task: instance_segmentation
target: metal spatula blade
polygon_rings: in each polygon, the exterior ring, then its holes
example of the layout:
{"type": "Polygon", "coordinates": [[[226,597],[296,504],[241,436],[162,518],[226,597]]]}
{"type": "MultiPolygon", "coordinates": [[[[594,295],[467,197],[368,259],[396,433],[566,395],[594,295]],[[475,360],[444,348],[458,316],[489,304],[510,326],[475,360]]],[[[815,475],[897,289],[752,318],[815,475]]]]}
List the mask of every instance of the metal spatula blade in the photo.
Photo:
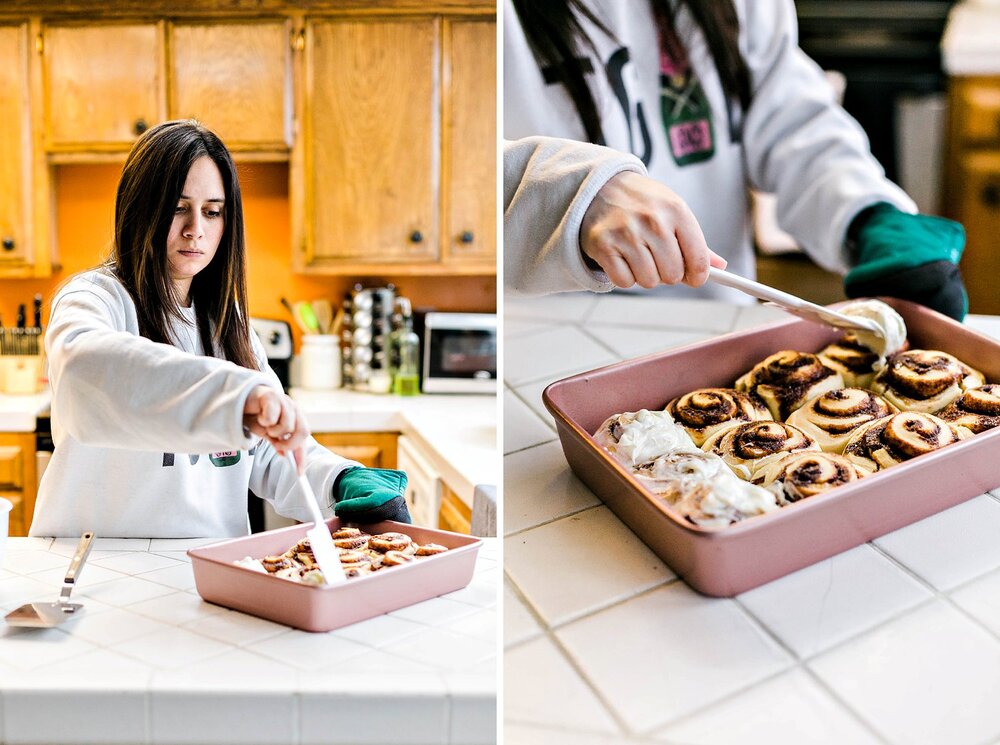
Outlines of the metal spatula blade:
{"type": "Polygon", "coordinates": [[[8,625],[23,627],[46,628],[59,625],[70,618],[79,615],[83,609],[83,604],[69,602],[72,590],[78,580],[91,550],[95,534],[89,531],[82,534],[64,579],[64,583],[58,600],[54,602],[38,602],[25,604],[7,614],[4,619],[8,625]]]}
{"type": "MultiPolygon", "coordinates": [[[[299,485],[306,497],[305,501],[313,519],[314,526],[306,532],[306,536],[310,542],[310,546],[325,580],[327,584],[337,584],[346,582],[347,578],[343,570],[338,551],[320,511],[318,500],[304,473],[297,477],[299,485]]],[[[293,468],[297,473],[297,466],[293,455],[290,451],[287,456],[293,468]]]]}
{"type": "Polygon", "coordinates": [[[709,281],[738,290],[762,300],[791,314],[812,322],[852,330],[860,330],[872,332],[880,337],[884,337],[884,331],[877,323],[869,319],[853,316],[849,316],[810,302],[790,294],[711,266],[709,273],[709,281]]]}

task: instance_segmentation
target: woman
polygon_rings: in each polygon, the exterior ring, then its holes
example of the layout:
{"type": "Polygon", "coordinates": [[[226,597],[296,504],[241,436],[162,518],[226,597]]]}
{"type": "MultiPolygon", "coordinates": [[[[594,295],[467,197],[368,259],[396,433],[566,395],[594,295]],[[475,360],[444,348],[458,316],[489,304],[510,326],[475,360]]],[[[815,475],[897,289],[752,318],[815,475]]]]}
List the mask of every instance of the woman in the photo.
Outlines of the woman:
{"type": "MultiPolygon", "coordinates": [[[[799,49],[792,0],[657,0],[623,3],[610,0],[506,0],[504,12],[504,136],[515,141],[505,147],[505,284],[514,294],[682,283],[697,286],[706,281],[709,262],[749,278],[754,276],[748,188],[776,193],[779,222],[821,267],[846,274],[847,295],[886,294],[915,300],[960,318],[966,311],[965,295],[957,263],[964,245],[964,230],[952,221],[918,215],[913,200],[889,181],[870,153],[864,131],[837,105],[820,69],[799,49]]],[[[715,286],[700,288],[699,294],[739,299],[715,286]]]]}
{"type": "Polygon", "coordinates": [[[113,250],[108,263],[69,279],[54,298],[46,342],[52,392],[53,457],[42,479],[30,534],[36,536],[75,536],[88,529],[104,537],[221,537],[247,534],[247,489],[270,501],[280,514],[309,521],[295,469],[283,455],[292,451],[317,494],[336,504],[337,514],[357,522],[409,518],[402,495],[407,480],[402,472],[367,469],[326,451],[312,439],[304,418],[267,366],[261,344],[249,330],[246,294],[246,261],[241,196],[236,170],[228,150],[212,132],[193,121],[171,121],[150,129],[137,141],[124,166],[116,197],[113,250]]]}

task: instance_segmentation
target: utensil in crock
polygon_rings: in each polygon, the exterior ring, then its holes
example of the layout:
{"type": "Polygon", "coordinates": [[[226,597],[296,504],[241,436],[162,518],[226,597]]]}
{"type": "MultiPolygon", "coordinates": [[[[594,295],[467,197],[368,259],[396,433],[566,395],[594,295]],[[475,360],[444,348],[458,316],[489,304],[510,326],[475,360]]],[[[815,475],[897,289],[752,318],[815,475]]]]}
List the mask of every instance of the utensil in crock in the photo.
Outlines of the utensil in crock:
{"type": "Polygon", "coordinates": [[[791,314],[812,322],[847,329],[869,331],[883,338],[885,333],[877,323],[869,319],[853,316],[849,316],[810,302],[793,295],[711,266],[709,272],[709,281],[738,290],[778,307],[791,314]]]}
{"type": "MultiPolygon", "coordinates": [[[[315,557],[326,583],[331,585],[346,582],[346,576],[340,561],[339,552],[334,543],[332,537],[320,511],[318,500],[304,473],[298,475],[298,483],[306,497],[305,501],[312,517],[314,524],[306,533],[312,552],[315,557]]],[[[292,467],[297,473],[297,466],[293,454],[290,450],[286,455],[292,467]]]]}
{"type": "Polygon", "coordinates": [[[7,624],[13,626],[43,628],[56,626],[81,613],[83,608],[82,604],[69,602],[71,593],[78,580],[91,549],[95,534],[89,531],[82,534],[64,579],[59,599],[53,602],[36,602],[23,605],[7,614],[5,618],[7,624]]]}

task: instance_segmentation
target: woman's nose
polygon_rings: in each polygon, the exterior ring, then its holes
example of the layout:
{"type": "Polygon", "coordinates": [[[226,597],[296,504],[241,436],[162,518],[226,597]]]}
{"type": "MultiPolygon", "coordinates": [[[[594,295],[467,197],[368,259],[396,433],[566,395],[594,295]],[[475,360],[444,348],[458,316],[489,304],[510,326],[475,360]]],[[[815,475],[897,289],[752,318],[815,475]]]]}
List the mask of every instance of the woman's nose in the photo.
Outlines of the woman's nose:
{"type": "Polygon", "coordinates": [[[189,238],[201,238],[204,234],[202,217],[198,213],[194,213],[190,219],[186,223],[183,235],[189,238]]]}

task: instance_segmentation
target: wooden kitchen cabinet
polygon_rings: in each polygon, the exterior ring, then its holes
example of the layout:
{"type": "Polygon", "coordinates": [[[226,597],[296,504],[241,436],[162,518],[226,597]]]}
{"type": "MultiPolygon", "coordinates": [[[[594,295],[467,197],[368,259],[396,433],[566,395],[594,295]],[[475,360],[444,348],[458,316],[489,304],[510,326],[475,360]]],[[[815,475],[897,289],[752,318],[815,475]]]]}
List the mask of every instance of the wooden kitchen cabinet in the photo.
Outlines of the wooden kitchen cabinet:
{"type": "Polygon", "coordinates": [[[30,64],[30,23],[0,24],[0,118],[0,278],[16,278],[47,276],[51,270],[44,223],[35,224],[38,177],[35,172],[34,152],[31,121],[30,94],[32,83],[30,64]]]}
{"type": "Polygon", "coordinates": [[[397,462],[397,442],[398,434],[393,432],[353,432],[349,433],[314,433],[313,437],[322,445],[342,457],[357,461],[366,467],[395,469],[397,462]]]}
{"type": "Polygon", "coordinates": [[[49,24],[44,27],[42,52],[45,84],[45,141],[49,151],[100,150],[128,150],[139,134],[166,117],[163,71],[164,49],[162,23],[124,23],[72,25],[49,24]]]}
{"type": "Polygon", "coordinates": [[[230,150],[237,152],[255,150],[286,151],[292,143],[292,99],[290,85],[291,65],[290,22],[286,20],[273,21],[201,23],[177,23],[169,25],[170,91],[168,106],[169,119],[197,119],[218,134],[230,150]]]}
{"type": "Polygon", "coordinates": [[[11,501],[14,506],[10,514],[9,535],[14,536],[26,536],[33,514],[36,492],[35,449],[35,433],[0,433],[0,497],[11,501]]]}
{"type": "Polygon", "coordinates": [[[446,187],[443,251],[446,263],[478,266],[491,271],[495,269],[496,245],[496,161],[489,155],[496,149],[496,89],[485,82],[496,80],[496,24],[491,20],[451,20],[445,23],[445,110],[444,183],[446,187]]]}
{"type": "Polygon", "coordinates": [[[1000,233],[1000,77],[965,77],[951,79],[949,94],[949,131],[946,161],[945,213],[965,226],[967,237],[966,248],[960,265],[970,299],[970,313],[1000,314],[1000,292],[997,288],[996,277],[1000,275],[1000,251],[997,246],[997,237],[1000,233]]]}
{"type": "Polygon", "coordinates": [[[438,207],[439,93],[438,70],[439,23],[433,19],[392,19],[310,20],[305,29],[305,169],[298,180],[305,188],[304,268],[355,273],[359,266],[377,263],[383,273],[389,265],[424,264],[438,260],[438,207]]]}
{"type": "Polygon", "coordinates": [[[302,118],[304,122],[300,156],[293,158],[292,187],[295,267],[303,272],[341,274],[491,274],[495,272],[496,91],[495,20],[492,15],[467,18],[390,16],[307,20],[304,37],[302,118]]]}

